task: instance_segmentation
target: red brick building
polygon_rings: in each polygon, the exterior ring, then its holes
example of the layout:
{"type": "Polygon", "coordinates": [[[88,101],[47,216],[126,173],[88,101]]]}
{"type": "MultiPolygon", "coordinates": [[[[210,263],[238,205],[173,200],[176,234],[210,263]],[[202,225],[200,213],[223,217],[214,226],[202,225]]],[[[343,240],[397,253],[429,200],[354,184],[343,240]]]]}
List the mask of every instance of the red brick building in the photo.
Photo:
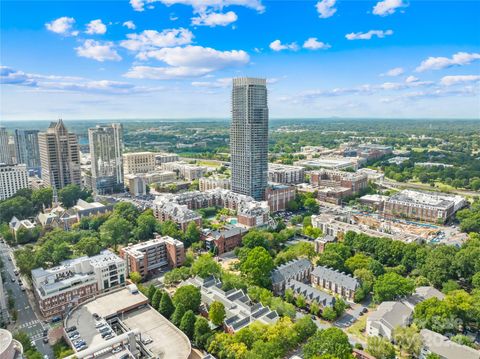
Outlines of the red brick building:
{"type": "Polygon", "coordinates": [[[285,211],[287,207],[288,202],[295,199],[295,187],[286,185],[271,185],[266,188],[265,195],[265,200],[268,202],[271,212],[285,211]]]}
{"type": "Polygon", "coordinates": [[[239,227],[234,227],[224,230],[212,231],[201,237],[205,242],[207,250],[211,250],[215,249],[216,253],[219,255],[233,250],[237,247],[241,245],[241,241],[244,234],[247,233],[247,230],[239,227]]]}

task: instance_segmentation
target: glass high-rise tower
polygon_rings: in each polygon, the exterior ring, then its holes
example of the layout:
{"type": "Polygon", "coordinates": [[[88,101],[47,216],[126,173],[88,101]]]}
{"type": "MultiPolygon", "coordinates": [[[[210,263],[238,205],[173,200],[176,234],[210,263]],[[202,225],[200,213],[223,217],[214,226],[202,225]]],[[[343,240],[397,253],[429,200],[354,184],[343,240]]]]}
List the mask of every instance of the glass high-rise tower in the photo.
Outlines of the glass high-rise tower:
{"type": "Polygon", "coordinates": [[[38,137],[39,130],[23,130],[15,129],[14,134],[15,152],[17,163],[22,164],[26,164],[27,169],[31,169],[35,170],[39,175],[40,165],[40,155],[38,137]]]}
{"type": "Polygon", "coordinates": [[[257,200],[264,200],[265,191],[268,180],[268,112],[266,80],[257,78],[234,78],[233,82],[232,97],[232,120],[230,134],[231,168],[232,172],[231,181],[232,190],[237,193],[248,195],[257,200]]]}

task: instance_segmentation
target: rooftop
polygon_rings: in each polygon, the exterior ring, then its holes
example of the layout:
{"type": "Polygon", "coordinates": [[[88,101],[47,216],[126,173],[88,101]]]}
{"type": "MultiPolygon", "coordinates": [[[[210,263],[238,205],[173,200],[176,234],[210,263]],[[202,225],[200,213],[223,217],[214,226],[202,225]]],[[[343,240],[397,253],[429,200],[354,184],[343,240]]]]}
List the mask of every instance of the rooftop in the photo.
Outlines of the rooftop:
{"type": "Polygon", "coordinates": [[[300,282],[296,280],[292,279],[287,282],[286,288],[290,288],[297,294],[302,294],[308,302],[316,302],[320,305],[324,307],[332,307],[335,302],[335,298],[327,293],[315,288],[310,285],[300,282]]]}
{"type": "Polygon", "coordinates": [[[311,262],[307,259],[296,259],[298,260],[293,260],[283,264],[279,266],[273,270],[271,275],[273,284],[278,283],[295,277],[297,274],[307,270],[311,268],[312,266],[311,262]]]}
{"type": "Polygon", "coordinates": [[[449,195],[438,193],[433,193],[417,191],[409,190],[404,190],[390,197],[389,201],[393,201],[404,202],[428,206],[435,207],[442,209],[447,209],[452,206],[454,206],[465,200],[460,196],[449,195]]]}
{"type": "Polygon", "coordinates": [[[421,329],[420,334],[424,343],[424,347],[428,348],[428,350],[438,355],[442,358],[447,359],[480,359],[480,352],[474,349],[467,346],[458,344],[452,341],[446,337],[440,334],[427,329],[421,329]]]}
{"type": "Polygon", "coordinates": [[[325,266],[318,266],[312,271],[312,275],[317,276],[315,277],[323,278],[327,280],[337,284],[350,290],[356,290],[359,285],[358,279],[354,277],[349,274],[344,273],[325,266]]]}
{"type": "Polygon", "coordinates": [[[391,329],[393,329],[397,326],[403,326],[407,324],[412,313],[412,309],[411,309],[404,304],[400,302],[391,301],[387,301],[381,303],[377,308],[377,310],[370,315],[367,320],[371,322],[379,321],[391,329]]]}

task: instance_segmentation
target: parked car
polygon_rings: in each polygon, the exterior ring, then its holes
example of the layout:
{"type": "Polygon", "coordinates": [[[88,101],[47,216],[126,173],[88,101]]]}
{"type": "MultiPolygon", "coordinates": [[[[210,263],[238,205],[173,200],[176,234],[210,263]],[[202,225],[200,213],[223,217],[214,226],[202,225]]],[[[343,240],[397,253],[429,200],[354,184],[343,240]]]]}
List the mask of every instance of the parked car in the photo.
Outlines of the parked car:
{"type": "Polygon", "coordinates": [[[97,330],[101,333],[108,332],[106,331],[111,331],[110,327],[106,326],[104,326],[100,328],[97,330]]]}
{"type": "Polygon", "coordinates": [[[61,317],[60,316],[56,316],[52,318],[51,321],[53,323],[55,323],[61,321],[61,317]]]}
{"type": "Polygon", "coordinates": [[[77,330],[77,327],[75,326],[70,326],[72,327],[68,327],[66,330],[67,333],[72,332],[77,330]]]}
{"type": "Polygon", "coordinates": [[[104,338],[112,334],[112,333],[109,329],[109,331],[104,332],[101,334],[102,338],[104,338]]]}
{"type": "Polygon", "coordinates": [[[48,328],[45,328],[43,331],[43,336],[47,336],[48,334],[48,328]]]}
{"type": "Polygon", "coordinates": [[[122,359],[129,359],[130,358],[130,354],[128,353],[127,353],[123,355],[119,358],[122,359]]]}
{"type": "Polygon", "coordinates": [[[85,344],[83,345],[78,348],[77,347],[77,351],[81,351],[87,348],[88,346],[85,344]]]}
{"type": "Polygon", "coordinates": [[[43,337],[43,343],[48,344],[49,340],[48,337],[44,336],[46,337],[43,337]]]}
{"type": "Polygon", "coordinates": [[[111,333],[109,334],[103,338],[106,340],[108,340],[114,337],[113,333],[111,333]]]}
{"type": "Polygon", "coordinates": [[[120,346],[117,347],[112,349],[111,353],[114,354],[119,352],[123,350],[124,349],[120,346]]]}
{"type": "Polygon", "coordinates": [[[147,337],[143,337],[142,342],[144,345],[151,343],[153,340],[151,338],[147,337]]]}
{"type": "Polygon", "coordinates": [[[78,333],[76,334],[69,339],[73,340],[76,340],[80,338],[80,336],[78,333]]]}
{"type": "Polygon", "coordinates": [[[95,327],[98,329],[105,326],[107,324],[104,322],[99,322],[97,323],[96,323],[95,327]]]}
{"type": "Polygon", "coordinates": [[[79,331],[73,331],[75,332],[68,333],[68,337],[71,339],[75,336],[80,334],[77,332],[79,331]]]}
{"type": "Polygon", "coordinates": [[[13,277],[11,277],[11,281],[14,282],[15,282],[15,278],[13,277]]]}

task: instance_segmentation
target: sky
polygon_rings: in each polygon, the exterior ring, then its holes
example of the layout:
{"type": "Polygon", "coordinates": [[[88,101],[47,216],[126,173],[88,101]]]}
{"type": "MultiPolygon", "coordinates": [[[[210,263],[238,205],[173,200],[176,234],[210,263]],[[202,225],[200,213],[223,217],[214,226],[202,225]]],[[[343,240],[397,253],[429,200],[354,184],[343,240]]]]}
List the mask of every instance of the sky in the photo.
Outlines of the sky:
{"type": "Polygon", "coordinates": [[[40,1],[7,0],[1,2],[0,35],[0,120],[121,119],[230,118],[231,78],[245,76],[266,78],[268,85],[270,118],[323,118],[327,117],[374,118],[480,118],[480,1],[413,1],[402,0],[360,1],[322,0],[318,1],[208,0],[40,1]]]}

